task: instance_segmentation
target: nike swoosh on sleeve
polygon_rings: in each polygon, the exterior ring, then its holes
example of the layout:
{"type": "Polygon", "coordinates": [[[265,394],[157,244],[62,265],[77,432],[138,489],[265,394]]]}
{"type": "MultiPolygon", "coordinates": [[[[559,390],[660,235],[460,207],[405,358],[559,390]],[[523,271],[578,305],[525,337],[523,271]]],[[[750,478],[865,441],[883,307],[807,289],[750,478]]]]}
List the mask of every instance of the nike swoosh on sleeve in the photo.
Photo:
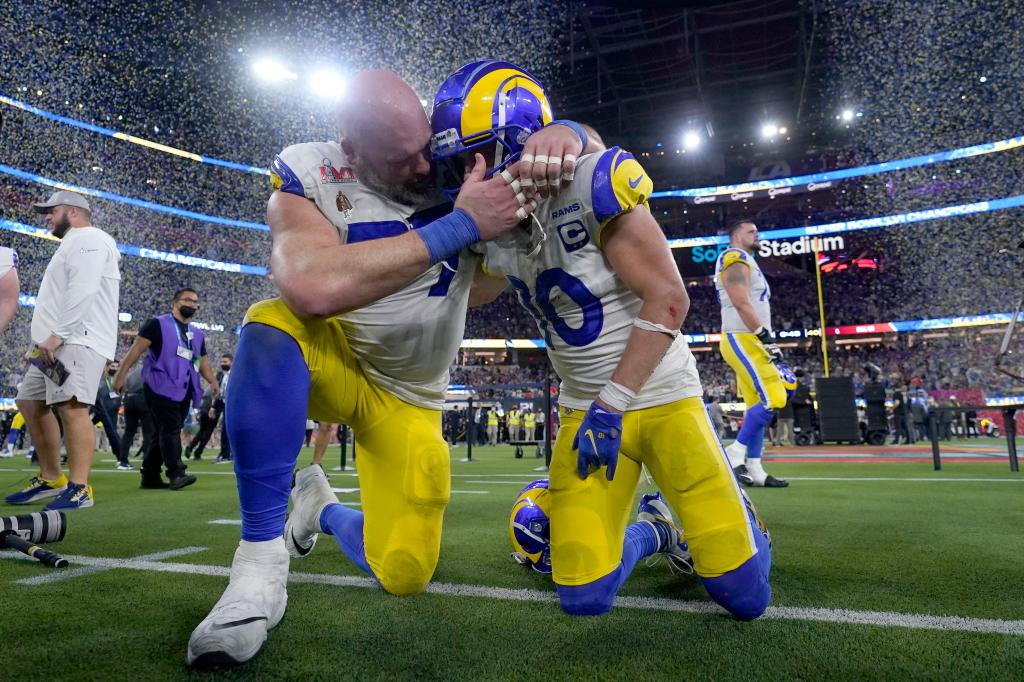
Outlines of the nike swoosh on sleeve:
{"type": "Polygon", "coordinates": [[[635,179],[629,179],[628,183],[631,188],[635,189],[639,184],[644,177],[643,173],[642,175],[635,179]]]}

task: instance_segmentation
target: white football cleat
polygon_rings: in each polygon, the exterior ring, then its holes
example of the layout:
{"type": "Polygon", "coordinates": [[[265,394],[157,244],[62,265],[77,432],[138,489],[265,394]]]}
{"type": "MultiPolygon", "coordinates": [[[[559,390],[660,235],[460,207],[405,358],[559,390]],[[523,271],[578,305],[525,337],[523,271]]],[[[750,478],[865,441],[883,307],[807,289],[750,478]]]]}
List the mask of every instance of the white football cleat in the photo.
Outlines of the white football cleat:
{"type": "Polygon", "coordinates": [[[287,604],[286,586],[289,568],[289,557],[281,538],[263,542],[241,542],[232,562],[229,585],[210,613],[194,630],[189,641],[186,660],[189,666],[203,668],[244,663],[255,656],[266,641],[268,631],[277,625],[284,615],[287,604]]]}
{"type": "Polygon", "coordinates": [[[321,513],[326,505],[338,502],[325,473],[319,465],[314,464],[296,472],[291,493],[292,509],[287,519],[284,535],[286,548],[292,558],[301,558],[309,554],[318,539],[318,534],[322,531],[319,521],[321,513]]]}

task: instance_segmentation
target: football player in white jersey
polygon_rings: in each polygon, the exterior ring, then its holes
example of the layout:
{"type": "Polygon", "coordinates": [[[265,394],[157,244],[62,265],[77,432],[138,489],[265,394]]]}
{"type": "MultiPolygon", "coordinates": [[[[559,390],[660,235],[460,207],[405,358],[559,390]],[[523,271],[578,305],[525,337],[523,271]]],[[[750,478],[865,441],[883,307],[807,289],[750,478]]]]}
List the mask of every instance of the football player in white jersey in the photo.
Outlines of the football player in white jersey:
{"type": "Polygon", "coordinates": [[[751,220],[740,220],[729,227],[730,246],[721,253],[716,261],[714,281],[721,307],[722,321],[720,353],[736,374],[738,389],[747,407],[742,425],[735,441],[726,450],[736,474],[745,484],[764,487],[788,487],[788,481],[767,474],[761,463],[764,435],[775,411],[785,406],[789,391],[795,390],[795,377],[783,360],[781,351],[773,339],[770,308],[771,290],[754,256],[759,246],[757,227],[751,220]]]}
{"type": "MultiPolygon", "coordinates": [[[[682,521],[695,569],[713,599],[743,620],[759,617],[770,601],[770,543],[736,480],[702,402],[702,391],[693,356],[679,331],[690,303],[664,234],[645,205],[653,183],[632,155],[617,147],[579,158],[573,183],[557,197],[540,202],[530,222],[482,246],[484,278],[471,299],[482,304],[511,284],[544,336],[552,363],[561,380],[560,425],[550,469],[551,570],[564,611],[588,616],[608,612],[619,589],[640,559],[658,552],[676,553],[683,550],[683,539],[673,521],[669,503],[682,521]],[[664,497],[642,499],[638,519],[649,523],[626,524],[643,464],[649,468],[664,497]]],[[[518,67],[502,62],[477,62],[457,70],[435,95],[432,152],[454,180],[473,154],[483,152],[492,171],[502,172],[522,151],[501,138],[495,121],[525,117],[523,111],[548,105],[541,86],[518,67]],[[531,96],[518,98],[515,110],[494,111],[494,88],[516,77],[531,96]]]]}
{"type": "Polygon", "coordinates": [[[0,334],[6,330],[13,318],[17,310],[20,287],[17,269],[17,253],[9,247],[0,247],[0,334]]]}
{"type": "MultiPolygon", "coordinates": [[[[447,371],[461,342],[469,289],[478,258],[465,249],[474,242],[496,238],[525,218],[536,204],[504,177],[486,179],[481,158],[454,207],[438,203],[428,149],[430,125],[414,91],[391,71],[367,71],[354,77],[339,111],[339,142],[299,144],[286,148],[272,163],[268,217],[272,238],[271,271],[282,298],[256,303],[247,313],[236,354],[225,418],[233,448],[242,519],[242,539],[234,557],[228,589],[191,636],[186,661],[196,666],[241,663],[255,655],[285,612],[289,557],[308,554],[320,531],[334,535],[345,554],[389,592],[401,595],[423,591],[438,561],[442,517],[450,492],[448,448],[441,434],[440,411],[448,381],[447,371]],[[321,468],[313,465],[292,476],[307,418],[350,425],[359,439],[360,511],[339,505],[321,468]],[[294,507],[285,522],[290,488],[294,507]]],[[[562,157],[582,152],[581,136],[568,126],[551,126],[526,141],[538,151],[562,157]]]]}

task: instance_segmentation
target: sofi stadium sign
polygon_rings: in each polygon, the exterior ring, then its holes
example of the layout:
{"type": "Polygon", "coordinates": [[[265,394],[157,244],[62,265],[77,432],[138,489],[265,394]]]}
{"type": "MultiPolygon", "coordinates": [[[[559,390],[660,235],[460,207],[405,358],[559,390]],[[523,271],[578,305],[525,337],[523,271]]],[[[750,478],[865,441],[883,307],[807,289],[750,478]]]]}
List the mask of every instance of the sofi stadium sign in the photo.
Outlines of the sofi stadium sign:
{"type": "MultiPolygon", "coordinates": [[[[803,236],[798,239],[778,240],[768,240],[762,241],[758,253],[759,257],[781,257],[814,253],[815,249],[814,241],[818,242],[818,251],[827,252],[842,250],[846,247],[843,236],[833,236],[815,237],[803,236]]],[[[697,246],[692,248],[691,258],[694,263],[714,262],[722,252],[728,248],[729,244],[715,244],[706,246],[697,246]]]]}

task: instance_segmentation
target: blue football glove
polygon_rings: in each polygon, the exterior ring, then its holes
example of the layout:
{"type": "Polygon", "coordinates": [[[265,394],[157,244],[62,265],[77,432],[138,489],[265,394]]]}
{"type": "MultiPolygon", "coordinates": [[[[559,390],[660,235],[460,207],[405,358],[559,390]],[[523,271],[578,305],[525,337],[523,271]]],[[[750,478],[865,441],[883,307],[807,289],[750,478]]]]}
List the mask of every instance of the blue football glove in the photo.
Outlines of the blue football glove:
{"type": "Polygon", "coordinates": [[[615,474],[621,441],[622,423],[623,414],[607,409],[594,401],[585,416],[575,436],[572,446],[574,450],[578,450],[578,472],[582,479],[586,479],[591,471],[607,465],[606,477],[610,482],[615,474]]]}

